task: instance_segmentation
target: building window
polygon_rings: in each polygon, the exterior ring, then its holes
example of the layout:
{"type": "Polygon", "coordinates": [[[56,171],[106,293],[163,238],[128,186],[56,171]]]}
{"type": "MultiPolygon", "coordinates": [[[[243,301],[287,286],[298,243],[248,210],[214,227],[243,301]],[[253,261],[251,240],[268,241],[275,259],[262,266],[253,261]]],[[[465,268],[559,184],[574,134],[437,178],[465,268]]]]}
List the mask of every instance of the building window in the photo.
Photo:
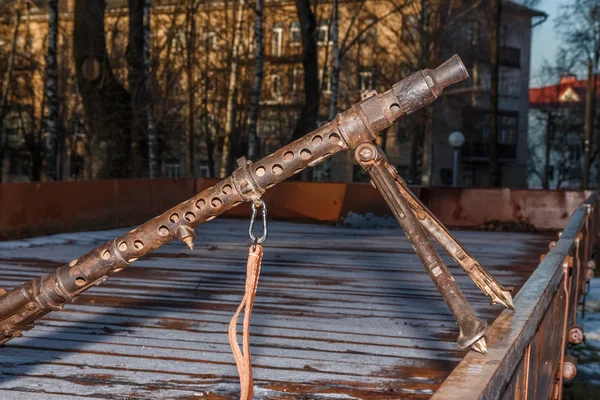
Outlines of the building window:
{"type": "Polygon", "coordinates": [[[203,40],[204,38],[205,47],[208,49],[218,49],[219,45],[218,37],[216,32],[212,31],[205,34],[203,40]]]}
{"type": "Polygon", "coordinates": [[[419,20],[417,15],[407,15],[403,17],[402,38],[403,41],[413,42],[417,41],[419,33],[418,30],[419,20]]]}
{"type": "Polygon", "coordinates": [[[198,167],[198,175],[199,177],[208,178],[210,177],[210,170],[208,164],[208,162],[206,161],[201,160],[200,163],[200,165],[198,167]]]}
{"type": "Polygon", "coordinates": [[[363,30],[361,40],[364,42],[370,43],[374,43],[376,40],[377,36],[377,32],[376,21],[373,19],[368,19],[363,22],[363,30]]]}
{"type": "Polygon", "coordinates": [[[178,162],[169,162],[165,164],[165,168],[166,176],[170,178],[175,178],[180,176],[180,163],[178,162]]]}
{"type": "Polygon", "coordinates": [[[282,54],[283,31],[282,23],[276,23],[273,28],[272,35],[272,55],[279,58],[282,54]]]}
{"type": "Polygon", "coordinates": [[[281,78],[278,73],[273,73],[271,76],[271,91],[272,97],[276,99],[280,97],[281,95],[281,78]]]}
{"type": "Polygon", "coordinates": [[[325,72],[325,74],[323,69],[319,69],[319,83],[324,93],[331,93],[331,80],[329,79],[330,75],[329,72],[325,72]]]}
{"type": "Polygon", "coordinates": [[[363,71],[361,72],[360,73],[360,92],[373,90],[373,75],[371,71],[363,71]]]}
{"type": "Polygon", "coordinates": [[[500,117],[499,124],[499,129],[498,142],[501,144],[511,146],[517,146],[518,128],[518,115],[505,115],[500,117]]]}
{"type": "Polygon", "coordinates": [[[476,46],[479,44],[480,38],[480,26],[479,21],[470,21],[468,26],[469,30],[469,41],[472,46],[476,46]]]}
{"type": "Polygon", "coordinates": [[[293,93],[293,92],[297,91],[298,87],[298,83],[300,75],[300,71],[296,66],[288,71],[289,76],[288,82],[289,80],[289,91],[293,93]]]}
{"type": "Polygon", "coordinates": [[[318,44],[328,44],[330,39],[329,34],[329,21],[320,21],[317,28],[317,38],[318,44]]]}
{"type": "Polygon", "coordinates": [[[300,23],[299,21],[295,21],[290,24],[290,44],[293,45],[300,45],[302,40],[301,35],[300,23]]]}
{"type": "Polygon", "coordinates": [[[353,165],[353,177],[352,181],[355,182],[361,182],[366,183],[370,182],[370,178],[367,172],[359,165],[353,165]]]}

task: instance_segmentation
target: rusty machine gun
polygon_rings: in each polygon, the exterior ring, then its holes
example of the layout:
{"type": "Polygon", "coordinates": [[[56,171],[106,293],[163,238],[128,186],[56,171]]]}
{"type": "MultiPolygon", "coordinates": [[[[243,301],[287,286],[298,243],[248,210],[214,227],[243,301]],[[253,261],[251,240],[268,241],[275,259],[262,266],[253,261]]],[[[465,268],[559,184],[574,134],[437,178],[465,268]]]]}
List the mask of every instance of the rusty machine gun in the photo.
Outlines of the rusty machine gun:
{"type": "Polygon", "coordinates": [[[101,283],[133,262],[175,238],[183,241],[192,250],[196,226],[215,218],[227,210],[244,202],[253,202],[257,205],[262,194],[276,184],[308,167],[314,166],[337,152],[348,149],[354,150],[358,161],[369,174],[376,188],[381,192],[450,309],[460,329],[457,345],[459,349],[471,348],[486,354],[484,334],[488,324],[478,319],[430,241],[430,237],[440,244],[466,272],[492,303],[498,303],[513,309],[511,292],[500,285],[460,244],[411,192],[394,169],[388,164],[382,151],[371,143],[381,131],[391,126],[396,119],[411,113],[435,100],[447,86],[466,79],[468,74],[459,57],[454,56],[435,69],[419,71],[393,85],[392,89],[380,94],[373,92],[363,94],[362,100],[327,124],[254,163],[242,159],[238,160],[239,167],[227,178],[125,234],[112,240],[59,268],[55,272],[22,284],[10,291],[0,293],[0,344],[22,335],[22,331],[32,329],[35,321],[50,312],[61,310],[66,303],[75,301],[82,292],[101,283]]]}

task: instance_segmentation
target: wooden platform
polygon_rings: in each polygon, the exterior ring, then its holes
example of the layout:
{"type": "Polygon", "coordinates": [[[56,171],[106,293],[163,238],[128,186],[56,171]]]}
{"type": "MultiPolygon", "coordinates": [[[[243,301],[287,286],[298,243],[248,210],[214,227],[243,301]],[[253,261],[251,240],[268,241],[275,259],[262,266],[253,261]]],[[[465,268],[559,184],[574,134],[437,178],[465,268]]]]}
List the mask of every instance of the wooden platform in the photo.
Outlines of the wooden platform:
{"type": "MultiPolygon", "coordinates": [[[[465,354],[455,350],[457,326],[400,229],[353,229],[341,227],[271,222],[252,323],[252,347],[256,399],[372,399],[429,398],[465,354]]],[[[235,399],[240,386],[227,339],[227,325],[242,296],[248,243],[248,220],[215,220],[200,227],[194,252],[175,241],[140,260],[99,287],[90,290],[63,311],[49,314],[32,331],[0,348],[0,399],[235,399]]],[[[0,242],[0,287],[11,288],[23,281],[46,273],[125,231],[105,231],[58,235],[11,242],[0,242]]],[[[548,235],[534,234],[459,231],[454,234],[502,284],[520,287],[539,262],[539,254],[547,249],[548,235]]],[[[493,307],[449,258],[444,257],[478,315],[491,322],[502,308],[493,307]]]]}

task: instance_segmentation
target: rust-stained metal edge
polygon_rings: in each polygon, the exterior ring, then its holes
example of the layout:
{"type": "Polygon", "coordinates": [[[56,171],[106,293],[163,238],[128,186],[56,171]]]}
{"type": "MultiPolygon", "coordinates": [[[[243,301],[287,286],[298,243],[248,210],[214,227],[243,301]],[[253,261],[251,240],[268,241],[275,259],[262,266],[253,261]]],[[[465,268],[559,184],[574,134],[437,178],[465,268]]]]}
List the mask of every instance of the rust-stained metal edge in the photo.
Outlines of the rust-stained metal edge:
{"type": "Polygon", "coordinates": [[[593,193],[573,214],[556,245],[551,249],[515,298],[515,311],[504,310],[487,331],[488,347],[488,355],[484,356],[474,351],[469,352],[433,395],[432,400],[451,399],[459,400],[497,398],[512,376],[535,333],[563,278],[563,260],[575,245],[579,233],[584,225],[589,205],[597,205],[597,193],[593,193]]]}

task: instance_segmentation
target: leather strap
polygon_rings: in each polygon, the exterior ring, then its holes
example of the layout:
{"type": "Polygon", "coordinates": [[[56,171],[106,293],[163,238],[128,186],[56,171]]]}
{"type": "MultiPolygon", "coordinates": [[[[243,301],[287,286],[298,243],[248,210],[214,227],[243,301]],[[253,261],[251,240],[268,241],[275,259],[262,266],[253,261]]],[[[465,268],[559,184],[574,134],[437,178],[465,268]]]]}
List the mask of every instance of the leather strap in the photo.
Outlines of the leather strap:
{"type": "Polygon", "coordinates": [[[263,247],[258,244],[250,246],[248,257],[246,283],[244,296],[240,304],[229,325],[229,340],[240,378],[240,400],[251,400],[253,395],[253,380],[250,353],[250,340],[249,333],[251,314],[259,278],[263,253],[263,247]],[[244,311],[243,330],[243,354],[240,348],[237,339],[237,321],[242,310],[244,311]]]}

